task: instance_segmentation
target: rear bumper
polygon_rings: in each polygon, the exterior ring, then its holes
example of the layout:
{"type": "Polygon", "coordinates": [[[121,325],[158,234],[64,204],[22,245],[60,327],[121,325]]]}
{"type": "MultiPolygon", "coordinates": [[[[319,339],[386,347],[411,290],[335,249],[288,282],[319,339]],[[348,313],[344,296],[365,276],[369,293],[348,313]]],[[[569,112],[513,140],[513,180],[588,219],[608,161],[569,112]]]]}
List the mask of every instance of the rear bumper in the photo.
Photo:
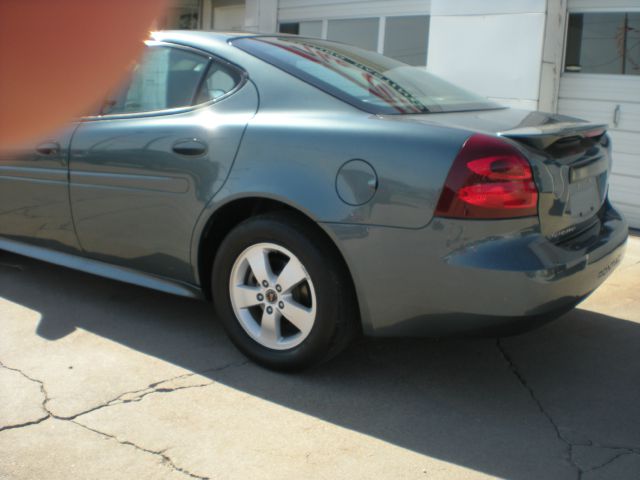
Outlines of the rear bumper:
{"type": "Polygon", "coordinates": [[[569,310],[598,287],[615,268],[622,258],[628,234],[627,224],[614,208],[608,204],[598,225],[578,238],[559,244],[552,243],[540,234],[536,218],[501,221],[469,221],[434,219],[428,227],[418,230],[331,224],[324,226],[331,230],[351,270],[358,294],[364,332],[376,336],[441,335],[514,329],[545,321],[569,310]]]}

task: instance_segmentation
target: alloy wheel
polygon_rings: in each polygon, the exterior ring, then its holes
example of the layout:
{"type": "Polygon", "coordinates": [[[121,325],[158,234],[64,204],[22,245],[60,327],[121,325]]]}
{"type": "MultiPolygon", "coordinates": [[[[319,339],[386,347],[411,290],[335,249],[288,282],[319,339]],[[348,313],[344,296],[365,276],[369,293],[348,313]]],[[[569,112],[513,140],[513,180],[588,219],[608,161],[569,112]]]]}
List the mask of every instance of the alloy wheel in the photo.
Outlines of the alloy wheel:
{"type": "Polygon", "coordinates": [[[308,336],[312,329],[316,319],[316,293],[310,276],[301,261],[291,252],[285,248],[273,243],[259,243],[249,247],[240,254],[232,267],[229,284],[230,297],[233,310],[241,326],[251,338],[266,348],[278,350],[286,350],[300,345],[308,336]]]}

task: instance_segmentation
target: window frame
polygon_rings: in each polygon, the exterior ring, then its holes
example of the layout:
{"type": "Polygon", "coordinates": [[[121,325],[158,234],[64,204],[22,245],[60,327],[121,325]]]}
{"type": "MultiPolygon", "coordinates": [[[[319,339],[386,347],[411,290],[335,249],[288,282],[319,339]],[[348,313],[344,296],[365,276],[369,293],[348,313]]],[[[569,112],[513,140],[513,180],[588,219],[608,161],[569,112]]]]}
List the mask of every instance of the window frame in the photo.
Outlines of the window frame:
{"type": "Polygon", "coordinates": [[[227,98],[241,89],[247,82],[249,77],[246,71],[237,65],[219,56],[207,51],[181,44],[163,41],[147,40],[144,48],[164,47],[177,49],[187,51],[198,55],[204,58],[206,62],[205,67],[198,81],[197,86],[192,97],[190,105],[164,109],[125,113],[102,113],[104,106],[104,100],[98,109],[99,113],[96,115],[90,115],[82,117],[82,121],[92,121],[121,119],[142,118],[186,113],[198,109],[207,107],[227,98]],[[239,80],[233,89],[223,95],[205,102],[195,103],[198,96],[203,86],[208,74],[214,63],[218,63],[238,74],[239,80]]]}
{"type": "Polygon", "coordinates": [[[639,75],[634,75],[619,73],[590,73],[571,71],[566,70],[567,53],[569,26],[570,15],[575,14],[610,13],[640,13],[640,6],[630,5],[626,6],[604,7],[573,6],[570,4],[566,11],[563,41],[560,77],[567,76],[580,76],[580,78],[593,77],[599,78],[606,77],[618,78],[619,77],[640,77],[639,75]]]}

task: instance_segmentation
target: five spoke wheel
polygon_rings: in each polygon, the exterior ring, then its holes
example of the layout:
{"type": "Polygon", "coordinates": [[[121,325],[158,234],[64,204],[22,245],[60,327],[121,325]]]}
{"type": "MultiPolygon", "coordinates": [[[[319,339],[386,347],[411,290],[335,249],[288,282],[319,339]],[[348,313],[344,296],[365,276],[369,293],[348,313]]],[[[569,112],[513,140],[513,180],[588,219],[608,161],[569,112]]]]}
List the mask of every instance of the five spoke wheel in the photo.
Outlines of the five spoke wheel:
{"type": "Polygon", "coordinates": [[[249,247],[238,256],[232,268],[229,285],[230,298],[234,312],[242,327],[250,337],[263,346],[271,349],[282,350],[293,348],[303,342],[310,333],[316,318],[316,294],[309,274],[298,258],[284,247],[271,243],[259,243],[249,247]]]}

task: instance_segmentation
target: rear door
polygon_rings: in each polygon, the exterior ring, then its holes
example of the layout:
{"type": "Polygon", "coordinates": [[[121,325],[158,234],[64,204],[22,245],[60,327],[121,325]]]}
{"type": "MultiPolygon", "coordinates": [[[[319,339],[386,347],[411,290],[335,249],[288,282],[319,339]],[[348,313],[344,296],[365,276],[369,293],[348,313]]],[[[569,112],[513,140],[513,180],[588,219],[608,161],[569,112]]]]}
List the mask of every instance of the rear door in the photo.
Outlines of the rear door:
{"type": "Polygon", "coordinates": [[[564,73],[561,77],[558,108],[559,113],[570,115],[601,123],[608,123],[613,149],[613,168],[610,180],[610,196],[615,205],[624,213],[632,227],[640,228],[640,6],[637,0],[621,0],[616,2],[615,8],[605,8],[604,3],[596,8],[585,0],[572,0],[569,4],[569,14],[564,73]]]}
{"type": "Polygon", "coordinates": [[[221,60],[189,48],[150,41],[145,57],[133,70],[130,81],[109,99],[101,116],[87,119],[80,125],[72,143],[70,163],[70,191],[73,214],[81,246],[89,257],[147,272],[189,282],[194,281],[190,259],[191,238],[194,226],[205,205],[222,185],[230,169],[246,125],[257,109],[257,95],[253,86],[239,69],[221,60]]]}
{"type": "Polygon", "coordinates": [[[0,150],[0,237],[33,245],[78,253],[78,245],[73,226],[69,203],[68,176],[68,157],[70,141],[76,126],[72,125],[61,131],[35,142],[9,150],[0,150]]]}

